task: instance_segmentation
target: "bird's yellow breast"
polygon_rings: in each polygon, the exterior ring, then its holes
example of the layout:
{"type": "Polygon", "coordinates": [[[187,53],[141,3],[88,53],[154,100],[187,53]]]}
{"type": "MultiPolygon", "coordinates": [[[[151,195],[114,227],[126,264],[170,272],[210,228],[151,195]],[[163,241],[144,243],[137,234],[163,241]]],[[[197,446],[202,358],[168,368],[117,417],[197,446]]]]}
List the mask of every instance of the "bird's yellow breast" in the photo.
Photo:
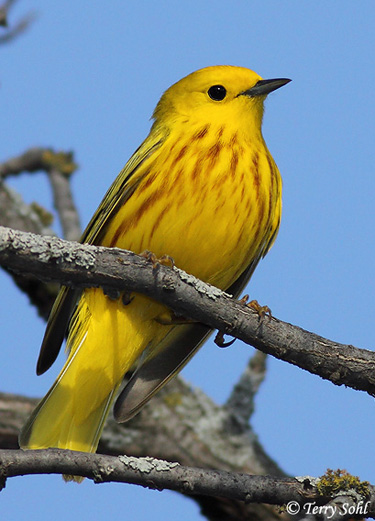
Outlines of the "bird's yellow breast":
{"type": "Polygon", "coordinates": [[[205,281],[224,289],[230,286],[259,253],[277,226],[280,216],[280,199],[281,185],[279,173],[265,146],[262,138],[249,140],[235,131],[228,130],[224,125],[212,124],[189,126],[189,140],[184,133],[182,124],[170,134],[163,145],[142,167],[142,179],[134,193],[119,210],[109,224],[102,242],[107,246],[114,246],[140,253],[145,250],[150,250],[158,257],[168,255],[173,258],[177,266],[205,281]]]}

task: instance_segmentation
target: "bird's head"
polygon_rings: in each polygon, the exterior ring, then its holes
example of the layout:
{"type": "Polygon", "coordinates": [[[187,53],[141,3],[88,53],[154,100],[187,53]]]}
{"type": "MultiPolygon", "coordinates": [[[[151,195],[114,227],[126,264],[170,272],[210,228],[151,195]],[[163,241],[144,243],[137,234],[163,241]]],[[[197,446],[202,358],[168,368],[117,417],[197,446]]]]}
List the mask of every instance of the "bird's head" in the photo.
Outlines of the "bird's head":
{"type": "Polygon", "coordinates": [[[264,80],[253,71],[246,68],[231,66],[212,66],[194,72],[173,85],[163,94],[153,114],[155,125],[171,127],[173,124],[184,123],[192,124],[197,123],[228,125],[240,128],[252,127],[260,132],[263,114],[263,103],[266,96],[271,92],[288,83],[289,79],[280,79],[264,80]]]}

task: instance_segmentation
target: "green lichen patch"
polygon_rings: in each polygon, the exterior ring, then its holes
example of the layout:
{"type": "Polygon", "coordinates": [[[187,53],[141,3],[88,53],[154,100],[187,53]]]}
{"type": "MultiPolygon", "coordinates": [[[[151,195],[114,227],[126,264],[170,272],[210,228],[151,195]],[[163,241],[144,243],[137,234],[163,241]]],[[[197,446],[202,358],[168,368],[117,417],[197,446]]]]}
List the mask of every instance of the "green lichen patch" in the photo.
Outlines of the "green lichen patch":
{"type": "Polygon", "coordinates": [[[43,153],[43,161],[46,165],[46,169],[55,168],[60,171],[63,175],[70,176],[77,168],[77,164],[73,160],[73,154],[70,152],[55,152],[51,150],[48,150],[43,153]]]}
{"type": "Polygon", "coordinates": [[[322,476],[320,478],[317,484],[317,489],[320,495],[325,496],[331,496],[336,495],[341,492],[346,492],[350,490],[353,490],[363,497],[367,497],[370,495],[369,482],[365,481],[361,481],[358,477],[350,474],[345,470],[337,469],[338,470],[327,469],[326,473],[322,476]]]}
{"type": "Polygon", "coordinates": [[[52,225],[54,218],[53,214],[51,213],[43,207],[36,202],[32,202],[30,205],[31,209],[32,208],[39,218],[41,222],[44,226],[48,226],[52,225]]]}

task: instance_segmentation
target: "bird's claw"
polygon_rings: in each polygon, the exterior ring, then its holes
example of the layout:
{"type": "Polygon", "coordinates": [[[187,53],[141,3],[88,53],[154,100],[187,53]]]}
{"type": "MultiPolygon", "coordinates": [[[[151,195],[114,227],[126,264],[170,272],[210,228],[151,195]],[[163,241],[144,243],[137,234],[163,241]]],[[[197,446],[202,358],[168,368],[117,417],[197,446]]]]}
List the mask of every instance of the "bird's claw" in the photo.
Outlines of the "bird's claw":
{"type": "Polygon", "coordinates": [[[272,314],[271,309],[267,306],[261,306],[258,302],[257,300],[253,300],[248,303],[246,303],[246,306],[251,308],[252,309],[258,314],[260,319],[262,320],[266,316],[268,316],[270,320],[272,318],[272,314]]]}
{"type": "Polygon", "coordinates": [[[152,263],[153,267],[154,270],[159,264],[166,266],[168,266],[172,268],[175,266],[174,260],[171,256],[167,255],[164,255],[159,258],[152,252],[146,250],[139,255],[152,263]]]}
{"type": "Polygon", "coordinates": [[[219,330],[214,340],[215,344],[219,347],[221,348],[225,348],[230,346],[235,342],[236,338],[234,338],[231,340],[227,342],[225,342],[224,337],[224,333],[220,331],[219,330]]]}

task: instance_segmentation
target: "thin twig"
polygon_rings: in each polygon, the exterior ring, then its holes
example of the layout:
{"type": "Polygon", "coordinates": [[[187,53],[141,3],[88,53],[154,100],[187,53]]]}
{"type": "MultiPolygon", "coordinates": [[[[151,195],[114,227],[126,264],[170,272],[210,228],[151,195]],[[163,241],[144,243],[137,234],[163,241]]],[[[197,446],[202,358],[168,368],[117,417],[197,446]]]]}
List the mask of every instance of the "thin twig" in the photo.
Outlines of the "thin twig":
{"type": "Polygon", "coordinates": [[[337,385],[345,385],[375,396],[375,352],[334,342],[272,317],[260,319],[258,314],[245,305],[235,301],[225,293],[176,268],[171,268],[158,264],[156,268],[144,258],[123,250],[71,243],[54,237],[44,237],[0,227],[0,264],[12,270],[31,273],[41,280],[54,280],[66,285],[81,287],[98,286],[118,291],[140,292],[165,304],[182,316],[201,322],[236,337],[266,353],[295,365],[332,382],[337,385]]]}
{"type": "Polygon", "coordinates": [[[6,0],[0,7],[0,26],[7,27],[8,25],[8,13],[11,7],[15,2],[15,0],[6,0]]]}
{"type": "Polygon", "coordinates": [[[53,192],[55,209],[57,210],[61,224],[64,238],[68,240],[79,240],[81,233],[81,229],[79,217],[74,203],[69,180],[69,177],[62,172],[57,168],[52,168],[49,173],[49,178],[53,192]]]}
{"type": "Polygon", "coordinates": [[[10,9],[15,2],[15,0],[6,0],[0,7],[0,27],[6,28],[6,32],[0,35],[0,44],[7,43],[13,40],[18,36],[24,32],[36,18],[36,14],[34,11],[30,12],[13,25],[8,29],[9,25],[9,13],[10,9]]]}
{"type": "Polygon", "coordinates": [[[266,361],[267,355],[261,351],[257,350],[251,358],[238,382],[234,387],[225,405],[234,414],[246,424],[249,420],[254,411],[254,398],[265,377],[266,371],[266,361]]]}

